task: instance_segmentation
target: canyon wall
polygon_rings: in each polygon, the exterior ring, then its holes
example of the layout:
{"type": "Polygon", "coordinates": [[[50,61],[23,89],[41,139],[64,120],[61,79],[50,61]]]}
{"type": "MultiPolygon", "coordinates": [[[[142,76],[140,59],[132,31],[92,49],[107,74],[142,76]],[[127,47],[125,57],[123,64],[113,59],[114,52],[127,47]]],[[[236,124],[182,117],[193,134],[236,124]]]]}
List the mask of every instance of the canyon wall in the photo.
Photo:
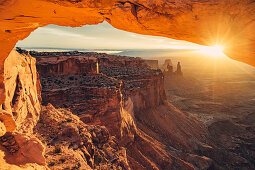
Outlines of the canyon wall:
{"type": "MultiPolygon", "coordinates": [[[[49,100],[54,103],[66,108],[55,108],[50,104],[41,107],[40,93],[41,89],[36,70],[35,59],[26,53],[18,53],[14,50],[5,61],[6,100],[1,109],[1,125],[0,154],[1,168],[30,168],[34,169],[59,168],[67,167],[72,168],[100,169],[104,168],[141,169],[192,169],[204,166],[212,167],[211,161],[197,155],[197,159],[203,166],[193,164],[183,158],[192,158],[185,152],[193,152],[200,144],[205,142],[206,130],[202,123],[190,115],[186,115],[180,111],[173,111],[173,107],[166,103],[163,85],[163,77],[160,70],[152,70],[139,58],[133,58],[117,56],[108,56],[104,54],[85,54],[84,58],[87,59],[86,55],[92,55],[98,60],[92,60],[99,63],[99,73],[93,74],[86,74],[82,73],[76,74],[64,69],[55,69],[60,75],[49,76],[45,74],[40,77],[42,86],[42,94],[43,102],[49,95],[49,100]],[[145,124],[148,119],[140,119],[147,112],[147,118],[156,117],[159,122],[163,120],[174,120],[171,124],[172,130],[166,133],[169,139],[176,139],[169,142],[175,149],[170,149],[160,137],[166,131],[159,131],[157,136],[151,137],[156,131],[145,124]],[[69,111],[73,109],[71,105],[81,109],[74,109],[75,114],[81,116],[81,120],[69,111]],[[99,59],[116,61],[103,64],[99,59]],[[87,110],[82,115],[78,114],[83,109],[87,110]],[[159,109],[163,107],[170,113],[164,114],[166,110],[159,109]],[[154,109],[156,114],[152,114],[154,109]],[[178,154],[179,152],[185,155],[178,154]]],[[[68,57],[69,64],[75,67],[78,63],[75,57],[68,57]]],[[[51,63],[49,66],[57,67],[51,63]]]]}
{"type": "MultiPolygon", "coordinates": [[[[99,69],[99,73],[95,74],[83,74],[75,73],[63,75],[61,70],[60,75],[49,76],[39,72],[42,86],[42,100],[44,105],[51,103],[56,107],[69,109],[74,114],[79,116],[82,121],[89,125],[97,125],[104,126],[109,130],[109,134],[116,137],[119,144],[125,148],[127,153],[127,160],[131,169],[146,169],[150,168],[167,169],[171,168],[192,169],[194,166],[183,160],[182,155],[175,156],[175,151],[169,150],[161,142],[165,140],[172,146],[181,152],[191,152],[198,148],[201,142],[205,142],[206,129],[198,119],[190,115],[188,116],[167,103],[164,88],[164,78],[161,71],[151,69],[142,59],[122,56],[118,56],[96,53],[82,53],[78,55],[91,58],[93,57],[97,58],[99,69]],[[157,141],[149,136],[154,134],[157,130],[157,141]],[[158,125],[163,121],[163,125],[158,125]],[[174,133],[176,129],[179,133],[174,133]],[[166,121],[171,122],[170,125],[166,121]],[[163,134],[165,138],[161,137],[163,134]]],[[[43,65],[40,65],[41,55],[35,56],[38,61],[37,66],[43,67],[52,67],[51,57],[46,57],[43,65]],[[48,58],[50,64],[46,64],[48,58]]],[[[203,158],[198,156],[197,162],[206,162],[208,168],[213,165],[203,158]]],[[[75,66],[76,62],[75,57],[69,57],[68,60],[73,62],[71,65],[75,66]]],[[[183,154],[189,158],[189,155],[183,154]]]]}
{"type": "MultiPolygon", "coordinates": [[[[51,104],[41,107],[41,99],[40,94],[41,88],[36,70],[35,59],[29,55],[12,51],[5,61],[4,79],[6,93],[5,102],[0,108],[0,167],[4,169],[39,169],[54,168],[62,169],[66,167],[70,168],[103,169],[119,168],[126,169],[204,169],[221,168],[218,162],[222,161],[229,167],[248,163],[236,156],[233,160],[225,161],[222,155],[226,154],[224,150],[220,152],[213,144],[208,146],[206,126],[191,114],[183,112],[166,101],[164,90],[162,72],[158,70],[152,70],[139,58],[133,58],[93,53],[84,54],[84,58],[88,64],[99,63],[99,73],[80,72],[81,69],[76,69],[77,73],[70,72],[70,67],[63,67],[63,69],[45,69],[55,71],[54,76],[42,74],[41,78],[43,100],[47,99],[52,102],[58,107],[67,107],[55,109],[51,104]],[[82,110],[86,110],[80,118],[71,113],[72,108],[77,116],[82,110]],[[92,60],[87,62],[88,54],[92,60]],[[91,112],[91,108],[97,109],[91,112]]],[[[220,145],[224,145],[225,132],[217,133],[222,130],[215,123],[216,131],[209,128],[209,132],[217,136],[223,135],[220,145]]],[[[74,56],[66,58],[70,66],[75,66],[80,64],[74,56]]],[[[47,65],[46,58],[43,66],[47,67],[62,68],[51,64],[47,65]]],[[[247,138],[247,148],[252,146],[247,138]]],[[[223,120],[219,125],[223,126],[226,124],[223,120]]],[[[235,133],[245,134],[241,131],[235,133]]],[[[65,61],[65,56],[60,58],[65,61]]],[[[252,152],[245,150],[250,153],[252,158],[252,152]]],[[[229,141],[233,142],[230,136],[229,141]]]]}
{"type": "Polygon", "coordinates": [[[155,69],[159,69],[159,67],[158,60],[151,60],[145,59],[147,60],[144,60],[147,65],[151,67],[149,68],[155,69]]]}
{"type": "Polygon", "coordinates": [[[73,169],[85,168],[86,169],[119,168],[130,169],[126,156],[126,150],[120,146],[117,140],[111,136],[106,128],[102,126],[87,125],[80,121],[78,117],[73,115],[70,111],[63,109],[56,110],[51,104],[44,107],[41,106],[41,88],[39,78],[36,69],[36,60],[29,55],[22,53],[21,54],[13,50],[5,61],[4,80],[6,93],[5,98],[5,103],[0,108],[0,131],[0,169],[35,169],[42,170],[54,167],[60,169],[68,168],[73,169]]]}
{"type": "Polygon", "coordinates": [[[55,107],[68,108],[75,114],[79,116],[83,122],[104,125],[115,135],[121,138],[125,134],[118,130],[121,125],[121,112],[123,112],[124,106],[129,106],[131,101],[132,108],[131,111],[132,113],[152,107],[158,106],[164,102],[165,98],[164,86],[162,73],[160,71],[152,70],[139,58],[126,57],[95,53],[83,53],[83,56],[51,56],[51,53],[47,56],[34,55],[37,61],[37,66],[42,86],[42,102],[45,106],[49,103],[53,104],[55,107]],[[85,66],[80,64],[78,61],[86,60],[89,64],[85,66]],[[98,73],[93,70],[97,70],[94,66],[99,66],[98,73]],[[63,63],[67,63],[68,66],[62,67],[63,63]],[[79,70],[87,68],[86,72],[79,70]],[[112,124],[108,122],[116,122],[116,125],[112,124]],[[50,72],[45,73],[46,70],[50,70],[50,72]]]}
{"type": "Polygon", "coordinates": [[[64,75],[81,74],[97,74],[98,72],[98,66],[97,59],[92,57],[88,58],[86,58],[82,56],[75,56],[70,59],[69,60],[70,56],[45,56],[38,58],[37,59],[37,69],[40,74],[44,76],[64,75]],[[46,66],[43,65],[48,65],[46,66]]]}

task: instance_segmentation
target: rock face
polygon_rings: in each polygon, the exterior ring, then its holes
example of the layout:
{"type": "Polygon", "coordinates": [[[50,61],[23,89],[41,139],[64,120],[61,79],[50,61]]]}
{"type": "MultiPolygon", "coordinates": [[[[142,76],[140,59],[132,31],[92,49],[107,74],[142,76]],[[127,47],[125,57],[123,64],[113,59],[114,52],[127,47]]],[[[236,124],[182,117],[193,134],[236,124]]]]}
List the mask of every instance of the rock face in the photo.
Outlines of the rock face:
{"type": "Polygon", "coordinates": [[[96,24],[106,20],[117,28],[129,31],[143,34],[156,35],[185,40],[197,43],[209,45],[216,43],[221,43],[227,46],[226,52],[230,54],[229,56],[251,64],[254,63],[252,54],[253,50],[251,48],[253,44],[251,31],[254,30],[253,20],[254,4],[247,0],[242,1],[236,0],[229,1],[225,0],[216,2],[212,0],[206,1],[179,0],[167,1],[162,0],[152,1],[137,0],[127,1],[105,0],[75,1],[65,0],[61,1],[51,0],[38,0],[34,1],[30,0],[11,0],[9,1],[1,0],[1,37],[5,40],[9,40],[6,44],[2,41],[1,47],[6,47],[7,51],[2,53],[5,58],[17,41],[28,36],[30,32],[39,27],[49,24],[54,24],[70,26],[79,26],[87,24],[96,24]],[[242,55],[249,56],[243,59],[242,55]],[[239,50],[245,53],[238,53],[239,50]]]}
{"type": "Polygon", "coordinates": [[[0,161],[1,169],[13,169],[11,168],[23,169],[33,168],[40,169],[46,169],[45,164],[45,159],[43,155],[44,151],[44,147],[38,139],[33,136],[33,129],[39,118],[41,107],[40,95],[41,91],[40,84],[36,70],[35,59],[28,55],[22,55],[13,50],[5,61],[4,79],[5,93],[5,102],[1,105],[0,116],[0,161]]]}
{"type": "MultiPolygon", "coordinates": [[[[175,156],[177,152],[185,153],[197,149],[201,143],[205,142],[206,129],[195,117],[189,118],[183,113],[172,106],[167,104],[166,99],[163,82],[164,78],[161,70],[152,70],[141,58],[136,58],[95,53],[83,53],[84,57],[96,57],[99,64],[99,73],[86,75],[85,74],[61,75],[47,76],[39,72],[42,86],[42,100],[44,104],[51,103],[57,107],[65,107],[71,110],[75,114],[79,116],[82,121],[90,125],[104,126],[108,129],[111,136],[115,136],[118,143],[126,149],[127,154],[126,158],[131,169],[177,169],[192,169],[195,167],[182,159],[192,160],[196,159],[201,163],[201,167],[205,166],[209,167],[213,164],[205,158],[192,156],[184,154],[185,156],[181,155],[175,156]],[[176,149],[170,150],[162,142],[165,141],[176,149]],[[168,130],[168,122],[165,121],[171,121],[172,129],[168,130]],[[158,120],[162,125],[156,124],[158,122],[150,119],[158,120]],[[179,132],[175,133],[176,128],[179,132]]],[[[44,62],[40,67],[42,71],[44,67],[51,67],[44,62]]],[[[37,54],[36,58],[40,61],[41,55],[37,54]]],[[[69,57],[69,61],[76,61],[69,57]]],[[[45,128],[39,127],[38,131],[45,128]]],[[[37,62],[37,66],[41,63],[37,62]]],[[[51,124],[48,129],[51,129],[51,124]]]]}
{"type": "Polygon", "coordinates": [[[173,66],[171,59],[166,59],[164,63],[161,68],[162,71],[166,71],[168,68],[166,67],[171,66],[173,66]]]}
{"type": "MultiPolygon", "coordinates": [[[[36,60],[30,56],[26,55],[22,55],[17,52],[13,50],[5,61],[4,79],[5,91],[5,101],[1,107],[2,112],[6,112],[12,115],[15,122],[17,131],[23,133],[32,133],[32,130],[39,118],[40,110],[41,109],[40,98],[41,91],[39,79],[37,73],[35,64],[36,60]]],[[[12,131],[16,128],[12,129],[12,131]]]]}
{"type": "Polygon", "coordinates": [[[159,69],[159,67],[158,60],[144,60],[145,63],[152,69],[159,69]]]}
{"type": "Polygon", "coordinates": [[[173,71],[173,67],[172,63],[170,59],[166,59],[168,60],[165,60],[165,62],[162,67],[163,73],[166,79],[169,79],[169,77],[171,82],[171,79],[176,78],[180,78],[184,75],[183,74],[180,62],[177,63],[176,71],[173,71]]]}
{"type": "MultiPolygon", "coordinates": [[[[47,167],[61,169],[67,167],[77,169],[81,168],[90,169],[166,169],[190,169],[206,167],[212,167],[212,163],[209,158],[195,155],[194,151],[205,142],[206,129],[195,117],[191,117],[179,111],[165,101],[165,95],[163,83],[163,76],[161,70],[152,70],[139,58],[134,58],[93,53],[86,53],[84,58],[88,60],[88,56],[96,58],[99,64],[99,73],[94,74],[80,71],[80,69],[76,69],[77,73],[71,72],[69,66],[62,69],[50,69],[48,64],[43,62],[44,67],[49,67],[45,70],[52,70],[54,77],[43,73],[41,77],[43,90],[42,92],[43,100],[47,99],[63,107],[67,107],[81,117],[82,122],[67,109],[56,109],[50,104],[43,106],[40,119],[36,112],[42,110],[35,107],[40,104],[40,87],[35,67],[35,59],[24,53],[20,54],[14,51],[12,55],[5,62],[14,62],[15,67],[5,67],[12,70],[6,70],[7,77],[5,82],[15,86],[14,90],[6,88],[6,99],[1,116],[2,135],[6,130],[9,132],[0,138],[0,159],[1,167],[8,168],[17,168],[21,167],[43,169],[47,167]],[[167,132],[168,122],[171,121],[171,128],[167,132]],[[14,125],[8,123],[4,120],[12,121],[14,125]],[[44,147],[38,139],[45,143],[44,147]],[[86,111],[80,115],[82,109],[86,111]],[[23,112],[25,107],[28,112],[23,112]],[[199,163],[195,164],[196,159],[199,163]]],[[[57,63],[61,64],[67,60],[72,67],[79,63],[76,57],[69,57],[62,61],[57,63]]],[[[52,68],[61,68],[50,60],[52,68]]],[[[79,57],[79,61],[85,61],[79,57]]]]}
{"type": "Polygon", "coordinates": [[[45,159],[43,154],[45,149],[41,142],[37,138],[29,136],[23,135],[25,134],[13,133],[7,133],[7,134],[1,137],[0,138],[0,144],[7,150],[6,154],[5,159],[8,163],[16,165],[24,165],[30,163],[32,163],[40,165],[45,165],[45,159]]]}
{"type": "Polygon", "coordinates": [[[154,70],[150,68],[145,61],[139,58],[126,57],[122,56],[103,56],[99,58],[99,72],[104,74],[110,77],[123,81],[123,85],[122,90],[124,103],[130,98],[133,104],[134,113],[144,109],[161,105],[166,98],[164,88],[164,81],[163,83],[164,78],[162,72],[159,70],[154,70]]]}
{"type": "Polygon", "coordinates": [[[69,57],[71,56],[44,56],[37,59],[37,70],[41,75],[45,76],[64,75],[85,74],[97,74],[98,72],[98,64],[97,59],[93,57],[87,58],[86,58],[82,56],[75,56],[71,58],[69,57]]]}
{"type": "MultiPolygon", "coordinates": [[[[50,103],[57,107],[63,107],[70,108],[72,112],[80,117],[85,123],[96,122],[101,125],[108,125],[109,130],[119,137],[121,137],[122,132],[118,130],[121,125],[117,125],[123,120],[115,120],[119,119],[124,105],[132,105],[132,112],[136,112],[143,109],[160,105],[165,99],[165,95],[163,83],[163,74],[159,71],[149,69],[145,62],[139,58],[126,57],[94,53],[83,53],[83,57],[91,59],[89,66],[94,65],[99,65],[99,73],[93,71],[95,67],[89,67],[87,72],[80,72],[79,69],[72,69],[73,73],[69,71],[69,67],[62,67],[62,61],[63,62],[69,62],[69,66],[80,67],[77,63],[77,56],[72,57],[68,56],[63,56],[60,63],[55,58],[57,57],[50,54],[46,57],[38,53],[33,56],[35,56],[37,60],[37,66],[41,81],[42,87],[42,98],[43,104],[50,103]],[[45,74],[45,70],[55,70],[52,76],[45,74]],[[110,120],[117,121],[116,126],[109,124],[110,120]],[[59,69],[54,68],[63,68],[59,73],[59,69]],[[90,73],[89,68],[93,68],[90,73]]],[[[82,60],[82,56],[78,56],[82,60]]]]}
{"type": "MultiPolygon", "coordinates": [[[[220,1],[210,0],[206,1],[200,0],[196,1],[192,0],[175,0],[171,1],[159,0],[154,1],[136,0],[127,1],[107,0],[92,0],[86,1],[82,0],[76,1],[64,0],[60,1],[52,0],[0,0],[0,38],[0,45],[1,49],[0,56],[0,91],[4,94],[4,76],[4,61],[18,41],[27,37],[33,31],[39,27],[51,24],[76,27],[88,24],[97,24],[106,21],[115,27],[119,29],[142,34],[161,36],[188,41],[205,45],[210,45],[221,44],[225,47],[224,51],[229,57],[249,64],[255,66],[254,53],[254,16],[255,4],[250,0],[224,0],[220,1]]],[[[0,95],[0,105],[4,102],[5,97],[0,95]]]]}
{"type": "Polygon", "coordinates": [[[175,74],[179,76],[182,76],[183,75],[180,62],[178,62],[177,67],[175,74]]]}
{"type": "Polygon", "coordinates": [[[106,128],[102,126],[98,126],[88,125],[84,124],[78,117],[74,115],[69,111],[65,109],[56,109],[50,104],[43,108],[41,117],[36,127],[35,126],[35,131],[39,139],[40,139],[47,144],[46,149],[46,161],[50,169],[62,169],[66,168],[73,169],[130,169],[127,160],[126,153],[126,149],[120,146],[118,142],[115,137],[111,136],[106,128]]]}

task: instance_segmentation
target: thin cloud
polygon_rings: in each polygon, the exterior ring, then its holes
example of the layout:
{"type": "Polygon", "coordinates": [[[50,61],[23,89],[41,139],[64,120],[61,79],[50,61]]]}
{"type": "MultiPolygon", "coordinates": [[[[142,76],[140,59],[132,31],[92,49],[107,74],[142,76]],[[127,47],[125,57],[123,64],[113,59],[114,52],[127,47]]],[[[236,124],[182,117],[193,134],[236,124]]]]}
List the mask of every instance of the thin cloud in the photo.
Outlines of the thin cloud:
{"type": "Polygon", "coordinates": [[[56,28],[52,28],[42,27],[38,29],[37,32],[38,34],[42,33],[40,34],[52,34],[54,36],[60,36],[69,37],[80,38],[88,40],[97,39],[96,37],[85,36],[85,35],[74,33],[76,32],[72,32],[64,31],[56,28]]]}
{"type": "Polygon", "coordinates": [[[196,44],[191,43],[162,37],[154,36],[142,35],[128,32],[116,29],[107,22],[102,23],[97,25],[88,25],[81,27],[76,28],[56,26],[57,25],[47,25],[49,26],[39,28],[32,33],[29,37],[24,40],[17,43],[17,46],[26,47],[44,47],[67,48],[75,48],[98,49],[160,49],[196,49],[196,44]]]}

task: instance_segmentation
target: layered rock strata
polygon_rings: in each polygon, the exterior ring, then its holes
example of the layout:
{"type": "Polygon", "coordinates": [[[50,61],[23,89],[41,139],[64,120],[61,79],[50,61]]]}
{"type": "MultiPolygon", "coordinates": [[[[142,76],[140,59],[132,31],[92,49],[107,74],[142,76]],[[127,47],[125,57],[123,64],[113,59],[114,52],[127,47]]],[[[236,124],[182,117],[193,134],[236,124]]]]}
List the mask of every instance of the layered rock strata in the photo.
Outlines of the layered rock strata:
{"type": "Polygon", "coordinates": [[[74,56],[44,56],[39,58],[37,58],[37,69],[40,74],[44,76],[66,75],[83,74],[97,74],[98,72],[98,63],[96,58],[94,57],[74,56]]]}
{"type": "MultiPolygon", "coordinates": [[[[194,166],[181,159],[185,157],[177,154],[179,152],[190,152],[198,148],[200,143],[205,141],[205,127],[195,117],[189,118],[183,113],[179,111],[167,104],[164,90],[163,81],[164,77],[160,70],[151,70],[148,66],[142,59],[136,58],[94,53],[83,53],[85,58],[89,56],[97,58],[99,65],[99,74],[72,74],[49,76],[40,75],[42,87],[42,98],[44,104],[51,103],[57,107],[64,107],[68,108],[84,122],[91,125],[103,125],[108,129],[110,134],[116,137],[120,145],[127,149],[127,158],[129,166],[133,169],[149,169],[147,168],[166,169],[176,168],[185,169],[193,169],[194,166]],[[159,121],[175,119],[172,123],[173,127],[171,131],[166,132],[167,127],[156,125],[156,122],[149,126],[146,122],[148,119],[143,117],[148,111],[148,116],[155,116],[159,121]],[[168,143],[176,149],[170,149],[164,144],[158,141],[164,141],[164,139],[168,139],[168,143]],[[148,135],[152,135],[157,131],[156,140],[148,135]],[[177,135],[174,131],[175,127],[180,130],[177,135]],[[155,125],[162,129],[166,128],[165,130],[159,130],[155,129],[155,125]],[[138,122],[140,127],[143,131],[136,127],[138,122]],[[180,128],[182,124],[185,128],[180,128]]],[[[207,163],[202,163],[201,167],[205,165],[212,166],[212,163],[199,156],[196,159],[207,163]]],[[[187,159],[191,158],[192,156],[184,154],[187,159]]],[[[36,58],[40,60],[41,55],[37,55],[36,58]]],[[[51,65],[44,64],[44,67],[50,67],[51,65]]]]}
{"type": "Polygon", "coordinates": [[[159,69],[159,67],[158,60],[149,60],[147,59],[143,61],[152,69],[159,69]]]}
{"type": "MultiPolygon", "coordinates": [[[[2,132],[5,136],[0,137],[0,158],[1,168],[24,168],[45,169],[47,165],[51,169],[67,167],[77,169],[112,169],[116,168],[129,169],[190,169],[213,166],[210,160],[200,156],[188,154],[198,147],[200,142],[205,142],[204,138],[206,131],[202,124],[194,117],[188,116],[165,103],[164,89],[162,85],[163,76],[160,70],[152,70],[138,58],[108,56],[104,54],[97,54],[97,60],[102,69],[96,74],[78,72],[78,74],[60,69],[50,69],[54,71],[60,71],[60,75],[50,76],[46,74],[41,76],[43,88],[42,95],[46,94],[45,88],[52,92],[68,88],[75,90],[80,93],[74,93],[66,103],[65,98],[56,97],[64,93],[55,93],[55,98],[48,98],[52,101],[59,100],[55,104],[59,103],[72,110],[71,105],[66,105],[74,98],[72,105],[86,99],[80,99],[81,92],[78,87],[80,83],[79,79],[83,80],[80,86],[85,88],[89,97],[87,99],[99,104],[87,103],[89,107],[81,109],[93,108],[100,109],[88,114],[92,117],[82,117],[84,122],[81,121],[69,111],[65,109],[56,109],[51,105],[43,106],[41,116],[37,113],[41,110],[40,103],[40,92],[41,88],[35,68],[35,60],[29,54],[13,51],[12,55],[5,62],[14,62],[15,67],[5,67],[11,69],[6,71],[6,83],[12,82],[15,88],[13,93],[6,85],[6,91],[13,95],[6,94],[6,102],[1,112],[2,118],[2,132]],[[164,124],[155,130],[155,121],[152,126],[145,123],[152,114],[160,122],[164,120],[172,120],[172,130],[167,133],[166,139],[175,139],[165,143],[162,136],[164,132],[164,124]],[[116,62],[109,62],[103,65],[99,58],[108,58],[116,62]],[[13,123],[10,129],[7,125],[6,120],[13,123]],[[145,112],[149,112],[146,118],[141,119],[145,112]],[[104,102],[98,99],[107,98],[111,99],[104,102]],[[200,164],[193,164],[195,158],[200,164]],[[90,125],[83,124],[88,121],[90,125]],[[174,133],[175,127],[178,133],[174,133]],[[168,114],[157,114],[160,112],[168,114]],[[163,108],[167,109],[168,113],[163,108]]],[[[72,65],[81,64],[71,57],[72,65]]],[[[73,91],[66,91],[64,95],[71,95],[73,91]]],[[[76,114],[80,113],[76,109],[76,114]]]]}
{"type": "Polygon", "coordinates": [[[89,71],[90,67],[87,68],[88,72],[80,72],[79,69],[74,69],[82,67],[77,61],[77,57],[83,60],[81,56],[62,56],[60,61],[58,56],[52,56],[49,53],[48,56],[34,55],[37,60],[37,66],[41,81],[42,87],[42,96],[44,104],[51,103],[57,107],[65,107],[70,108],[72,112],[78,115],[83,120],[92,118],[96,116],[103,115],[110,111],[115,110],[119,111],[123,104],[130,98],[134,108],[134,112],[136,112],[147,108],[159,106],[166,99],[163,84],[163,75],[161,71],[150,69],[142,59],[138,58],[127,57],[93,53],[84,53],[84,58],[89,58],[89,66],[94,65],[99,65],[99,69],[100,75],[93,71],[93,66],[91,72],[89,71]],[[73,67],[72,72],[68,71],[70,67],[62,67],[62,63],[69,63],[68,65],[73,67]],[[49,69],[52,75],[50,77],[50,73],[44,72],[49,69]],[[61,67],[63,69],[56,69],[61,67]]]}

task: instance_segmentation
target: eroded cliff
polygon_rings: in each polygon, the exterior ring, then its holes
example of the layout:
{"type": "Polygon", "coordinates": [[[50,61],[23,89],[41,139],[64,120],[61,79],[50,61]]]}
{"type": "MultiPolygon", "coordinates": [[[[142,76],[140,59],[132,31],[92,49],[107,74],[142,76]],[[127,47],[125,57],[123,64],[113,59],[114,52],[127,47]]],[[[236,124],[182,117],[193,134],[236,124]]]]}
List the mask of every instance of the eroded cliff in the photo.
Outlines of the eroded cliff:
{"type": "MultiPolygon", "coordinates": [[[[42,99],[44,104],[51,103],[57,107],[64,107],[68,108],[84,122],[91,125],[104,125],[109,131],[110,135],[115,136],[121,146],[126,147],[128,164],[133,169],[146,169],[150,168],[163,169],[175,168],[188,169],[192,169],[195,167],[182,159],[193,157],[185,152],[191,152],[200,147],[201,143],[206,142],[205,136],[206,130],[202,123],[195,117],[185,114],[173,106],[167,103],[164,88],[163,75],[160,70],[152,70],[143,59],[136,58],[95,53],[80,53],[79,56],[93,58],[97,58],[99,69],[99,73],[95,74],[78,73],[73,73],[63,70],[57,75],[59,69],[55,69],[54,77],[39,72],[42,86],[42,99]],[[172,149],[168,148],[166,144],[171,145],[172,149]],[[167,124],[171,122],[171,129],[167,124]],[[174,131],[178,129],[178,134],[174,131]],[[156,140],[149,136],[153,136],[156,140]],[[137,122],[139,127],[137,129],[137,122]],[[177,154],[179,152],[184,154],[177,154]]],[[[38,59],[37,66],[42,70],[54,70],[50,68],[60,62],[52,63],[54,56],[48,53],[44,59],[43,66],[41,63],[42,54],[34,56],[38,59]],[[46,63],[48,58],[49,64],[46,63]]],[[[196,155],[194,159],[202,164],[200,168],[203,166],[208,167],[212,166],[212,161],[206,159],[196,155]]],[[[80,63],[75,60],[76,56],[62,56],[70,61],[70,65],[74,66],[80,63]]]]}
{"type": "Polygon", "coordinates": [[[41,91],[40,84],[36,70],[35,59],[27,55],[22,55],[13,50],[6,59],[5,62],[4,79],[5,95],[1,94],[5,97],[5,102],[1,105],[0,112],[0,122],[5,125],[5,130],[1,129],[0,144],[0,150],[1,156],[0,160],[1,168],[5,169],[16,168],[30,168],[45,169],[44,165],[46,165],[45,159],[43,155],[44,151],[44,147],[40,141],[33,136],[33,129],[39,119],[41,108],[40,95],[41,91]]]}

